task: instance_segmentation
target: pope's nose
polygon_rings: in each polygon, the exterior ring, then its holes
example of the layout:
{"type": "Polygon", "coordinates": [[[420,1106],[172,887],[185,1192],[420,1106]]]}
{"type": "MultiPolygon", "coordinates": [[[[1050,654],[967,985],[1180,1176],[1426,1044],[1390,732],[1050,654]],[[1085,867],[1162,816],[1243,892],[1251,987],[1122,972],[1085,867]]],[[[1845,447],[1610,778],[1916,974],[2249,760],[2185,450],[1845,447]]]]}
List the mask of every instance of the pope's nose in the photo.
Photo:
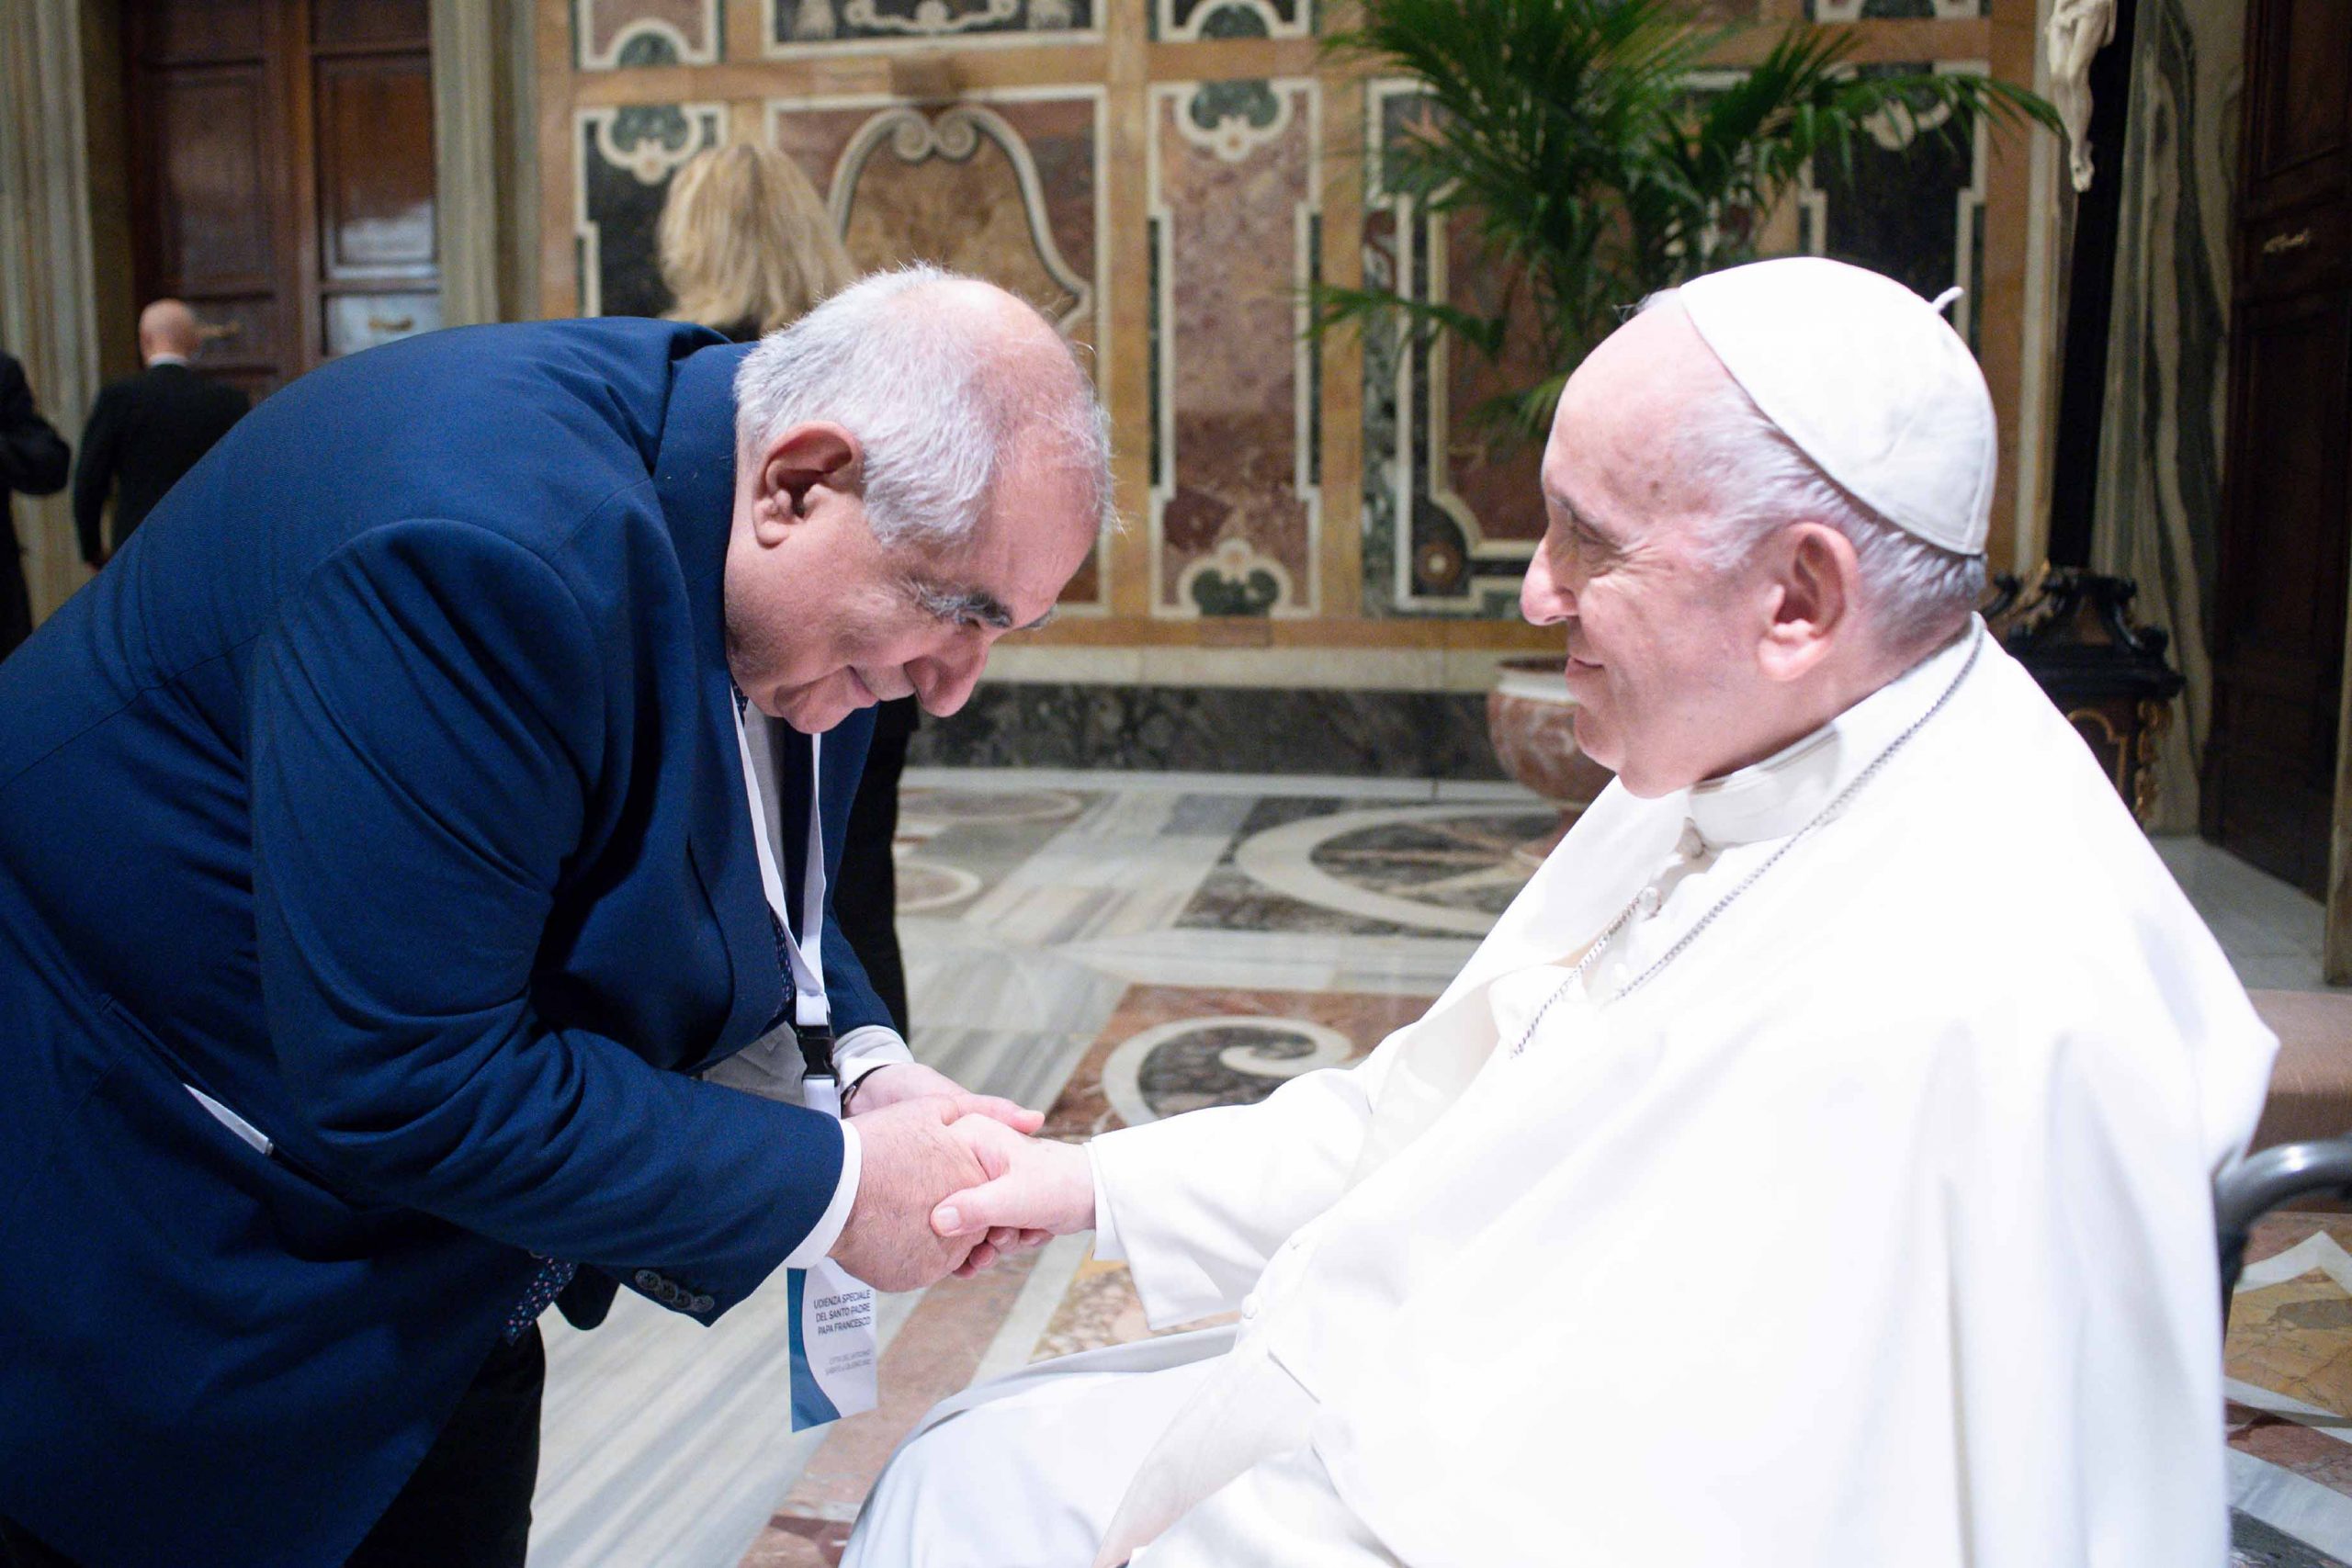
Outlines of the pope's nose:
{"type": "Polygon", "coordinates": [[[1523,577],[1520,597],[1521,618],[1535,626],[1555,626],[1574,617],[1575,597],[1554,574],[1545,553],[1539,547],[1523,577]]]}

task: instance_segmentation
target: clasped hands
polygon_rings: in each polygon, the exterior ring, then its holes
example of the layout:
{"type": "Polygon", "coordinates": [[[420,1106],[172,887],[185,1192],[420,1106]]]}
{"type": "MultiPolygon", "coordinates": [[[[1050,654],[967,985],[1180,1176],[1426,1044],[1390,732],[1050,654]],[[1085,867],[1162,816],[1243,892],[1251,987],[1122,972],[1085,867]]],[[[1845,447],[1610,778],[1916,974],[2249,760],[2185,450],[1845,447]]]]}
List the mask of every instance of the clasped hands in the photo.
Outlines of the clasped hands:
{"type": "Polygon", "coordinates": [[[1084,1149],[1030,1137],[1043,1123],[1043,1114],[995,1097],[974,1095],[929,1067],[895,1063],[860,1089],[851,1122],[859,1132],[863,1165],[851,1214],[830,1256],[852,1274],[882,1291],[906,1291],[924,1287],[949,1274],[968,1278],[1012,1251],[1094,1225],[1091,1167],[1084,1149]]]}

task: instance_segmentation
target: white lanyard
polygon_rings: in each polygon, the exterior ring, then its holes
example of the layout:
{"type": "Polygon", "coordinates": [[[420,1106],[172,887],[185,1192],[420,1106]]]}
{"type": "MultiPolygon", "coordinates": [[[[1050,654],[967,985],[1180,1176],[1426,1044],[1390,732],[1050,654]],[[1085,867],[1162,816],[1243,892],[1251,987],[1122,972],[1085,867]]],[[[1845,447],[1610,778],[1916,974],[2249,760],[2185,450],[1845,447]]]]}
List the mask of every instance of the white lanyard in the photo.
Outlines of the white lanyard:
{"type": "Polygon", "coordinates": [[[795,988],[794,1023],[800,1028],[825,1028],[831,1021],[822,967],[821,942],[826,881],[820,805],[821,735],[810,736],[808,846],[803,880],[803,917],[797,934],[786,913],[785,888],[768,835],[763,799],[742,711],[737,708],[736,728],[763,891],[783,935],[795,988]]]}

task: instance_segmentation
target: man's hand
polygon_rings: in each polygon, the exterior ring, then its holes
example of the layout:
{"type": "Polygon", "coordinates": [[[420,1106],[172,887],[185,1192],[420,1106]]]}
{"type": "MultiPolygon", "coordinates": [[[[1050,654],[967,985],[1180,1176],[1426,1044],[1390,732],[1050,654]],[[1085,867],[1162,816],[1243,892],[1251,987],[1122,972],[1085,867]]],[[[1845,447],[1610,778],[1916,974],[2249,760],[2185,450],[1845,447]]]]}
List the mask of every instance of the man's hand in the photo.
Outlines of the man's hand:
{"type": "MultiPolygon", "coordinates": [[[[935,1096],[860,1113],[850,1120],[861,1137],[862,1172],[850,1216],[829,1255],[852,1274],[880,1290],[896,1292],[923,1288],[953,1270],[968,1272],[993,1260],[995,1254],[984,1235],[943,1237],[931,1224],[932,1213],[943,1195],[987,1179],[989,1172],[971,1149],[969,1137],[952,1131],[959,1113],[956,1101],[935,1096]]],[[[1010,1139],[1016,1135],[993,1122],[986,1122],[1010,1139]]]]}
{"type": "Polygon", "coordinates": [[[949,1195],[932,1212],[931,1224],[938,1235],[954,1242],[978,1238],[982,1246],[1009,1230],[1018,1230],[1023,1241],[1092,1228],[1096,1221],[1091,1159],[1083,1147],[1016,1136],[993,1120],[967,1115],[949,1129],[986,1172],[987,1180],[949,1195]]]}
{"type": "Polygon", "coordinates": [[[958,1115],[978,1115],[991,1119],[1022,1134],[1035,1134],[1044,1122],[1044,1114],[1001,1098],[972,1093],[926,1065],[910,1062],[893,1062],[873,1069],[852,1086],[851,1105],[860,1115],[922,1098],[942,1097],[953,1102],[958,1115]]]}

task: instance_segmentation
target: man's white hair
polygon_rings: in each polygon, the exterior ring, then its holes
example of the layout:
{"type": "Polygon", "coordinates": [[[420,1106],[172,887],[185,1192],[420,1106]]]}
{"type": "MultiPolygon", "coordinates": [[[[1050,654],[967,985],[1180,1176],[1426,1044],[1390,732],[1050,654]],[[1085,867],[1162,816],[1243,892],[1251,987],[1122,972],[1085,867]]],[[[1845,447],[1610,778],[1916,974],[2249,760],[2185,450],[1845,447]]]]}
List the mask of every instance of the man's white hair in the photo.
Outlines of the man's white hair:
{"type": "MultiPolygon", "coordinates": [[[[1984,557],[1948,551],[1898,527],[1838,484],[1768,418],[1727,373],[1716,390],[1690,410],[1674,441],[1681,465],[1721,503],[1708,528],[1707,552],[1713,565],[1727,570],[1741,565],[1774,531],[1794,523],[1812,520],[1835,528],[1853,545],[1858,559],[1864,611],[1889,653],[1923,653],[1962,624],[1985,592],[1984,557]]],[[[1675,300],[1676,289],[1651,295],[1640,307],[1644,311],[1675,300]]]]}
{"type": "Polygon", "coordinates": [[[973,280],[934,266],[919,265],[869,276],[758,343],[740,367],[734,384],[739,452],[746,461],[793,425],[820,420],[838,423],[856,436],[863,449],[864,502],[870,530],[881,543],[948,542],[968,534],[987,509],[1000,468],[1018,445],[1022,460],[1076,468],[1091,484],[1102,530],[1114,528],[1108,420],[1086,374],[1065,343],[1060,373],[1015,368],[991,356],[988,331],[967,310],[924,309],[922,290],[973,280]]]}

